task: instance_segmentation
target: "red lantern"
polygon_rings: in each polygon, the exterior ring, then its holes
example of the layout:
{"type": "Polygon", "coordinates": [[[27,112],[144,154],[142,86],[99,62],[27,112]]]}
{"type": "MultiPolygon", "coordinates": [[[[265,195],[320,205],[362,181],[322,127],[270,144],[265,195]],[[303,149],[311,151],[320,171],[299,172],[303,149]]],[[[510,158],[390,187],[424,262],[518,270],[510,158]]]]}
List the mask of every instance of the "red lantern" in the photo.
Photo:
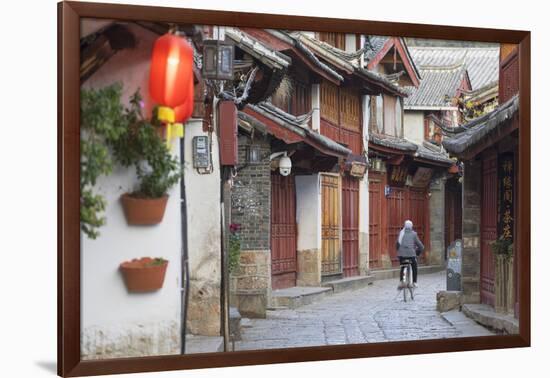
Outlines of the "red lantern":
{"type": "Polygon", "coordinates": [[[189,43],[183,38],[172,34],[165,34],[157,39],[154,45],[150,68],[149,89],[150,94],[154,101],[161,105],[173,108],[183,104],[187,101],[193,102],[193,50],[189,43]]]}
{"type": "Polygon", "coordinates": [[[185,123],[191,116],[193,112],[194,104],[194,90],[193,83],[192,81],[189,87],[189,96],[185,103],[174,108],[175,114],[175,122],[185,123]]]}

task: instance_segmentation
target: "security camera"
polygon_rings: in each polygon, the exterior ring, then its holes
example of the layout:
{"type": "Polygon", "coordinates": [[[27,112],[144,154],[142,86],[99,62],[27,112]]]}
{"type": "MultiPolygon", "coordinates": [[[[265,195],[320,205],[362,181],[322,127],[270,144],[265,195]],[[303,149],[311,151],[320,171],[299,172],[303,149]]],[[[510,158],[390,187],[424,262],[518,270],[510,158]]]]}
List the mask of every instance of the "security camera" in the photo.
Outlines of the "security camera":
{"type": "Polygon", "coordinates": [[[285,156],[281,157],[279,161],[279,171],[282,176],[287,176],[291,173],[292,163],[290,158],[285,154],[285,156]]]}
{"type": "Polygon", "coordinates": [[[288,156],[286,151],[282,151],[280,152],[276,152],[270,155],[270,161],[275,160],[273,159],[279,158],[278,167],[279,165],[279,171],[282,176],[288,176],[291,172],[292,164],[291,160],[288,156]]]}

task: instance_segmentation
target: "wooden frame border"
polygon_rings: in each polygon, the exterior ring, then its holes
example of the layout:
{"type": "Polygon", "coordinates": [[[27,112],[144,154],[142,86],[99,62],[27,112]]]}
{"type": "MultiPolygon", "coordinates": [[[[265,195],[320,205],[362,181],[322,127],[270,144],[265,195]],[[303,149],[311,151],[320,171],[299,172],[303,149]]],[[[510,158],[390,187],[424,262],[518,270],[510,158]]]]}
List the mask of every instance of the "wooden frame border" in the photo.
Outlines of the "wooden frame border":
{"type": "Polygon", "coordinates": [[[338,19],[159,7],[79,2],[63,2],[58,4],[58,375],[63,376],[77,376],[220,367],[229,366],[369,357],[519,347],[530,346],[530,142],[530,32],[508,30],[338,19]],[[80,361],[80,240],[79,217],[79,48],[80,17],[227,25],[231,26],[290,29],[387,35],[396,35],[404,37],[431,38],[519,44],[520,64],[520,137],[519,144],[520,160],[518,222],[523,227],[518,234],[520,282],[519,288],[520,316],[520,334],[515,335],[378,343],[218,353],[213,354],[164,356],[80,361]]]}

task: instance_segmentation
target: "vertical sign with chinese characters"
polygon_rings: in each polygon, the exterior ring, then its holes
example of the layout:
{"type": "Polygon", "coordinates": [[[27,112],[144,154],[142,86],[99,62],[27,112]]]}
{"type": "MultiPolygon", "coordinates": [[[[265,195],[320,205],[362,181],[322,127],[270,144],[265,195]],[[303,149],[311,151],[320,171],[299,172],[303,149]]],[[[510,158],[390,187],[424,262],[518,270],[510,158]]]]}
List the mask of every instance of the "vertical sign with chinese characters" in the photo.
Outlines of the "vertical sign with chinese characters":
{"type": "Polygon", "coordinates": [[[513,240],[514,218],[513,210],[514,206],[513,202],[514,196],[514,155],[511,153],[507,153],[499,155],[498,166],[498,179],[499,181],[498,186],[499,190],[498,197],[498,236],[506,239],[513,240]]]}

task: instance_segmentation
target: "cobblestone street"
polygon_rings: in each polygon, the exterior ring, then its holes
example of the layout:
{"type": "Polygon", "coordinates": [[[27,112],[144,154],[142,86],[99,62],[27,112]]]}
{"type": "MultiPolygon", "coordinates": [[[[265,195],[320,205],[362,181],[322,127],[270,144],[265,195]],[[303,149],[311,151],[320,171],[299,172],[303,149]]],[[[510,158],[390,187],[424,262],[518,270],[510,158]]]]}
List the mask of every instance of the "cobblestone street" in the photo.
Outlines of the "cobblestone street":
{"type": "Polygon", "coordinates": [[[403,302],[403,296],[396,291],[397,280],[393,279],[376,281],[367,287],[358,290],[330,295],[318,302],[295,309],[279,309],[268,312],[266,319],[243,319],[242,330],[242,340],[235,342],[235,350],[243,350],[362,343],[488,335],[493,334],[457,311],[448,314],[447,321],[436,309],[436,293],[445,288],[445,272],[419,275],[419,287],[415,292],[415,301],[403,302]]]}

